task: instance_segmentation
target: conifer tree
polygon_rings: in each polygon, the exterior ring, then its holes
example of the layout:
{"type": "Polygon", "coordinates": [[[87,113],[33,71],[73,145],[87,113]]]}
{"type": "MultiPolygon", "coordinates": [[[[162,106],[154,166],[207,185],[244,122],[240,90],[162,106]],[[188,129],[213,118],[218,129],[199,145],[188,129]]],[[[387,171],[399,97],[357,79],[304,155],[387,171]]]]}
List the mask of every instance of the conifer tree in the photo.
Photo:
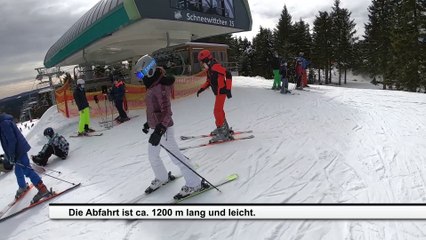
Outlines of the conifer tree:
{"type": "Polygon", "coordinates": [[[331,56],[330,51],[331,53],[331,43],[332,39],[331,34],[331,27],[332,23],[328,12],[325,11],[321,12],[320,10],[319,14],[314,21],[314,24],[312,37],[313,41],[313,45],[312,50],[313,48],[312,60],[315,64],[318,70],[319,81],[321,82],[321,70],[323,70],[325,78],[324,81],[326,85],[328,82],[331,56]]]}
{"type": "Polygon", "coordinates": [[[420,85],[423,86],[424,91],[426,94],[426,1],[417,0],[417,4],[418,8],[417,7],[418,26],[419,35],[418,39],[419,45],[419,77],[420,85]]]}
{"type": "Polygon", "coordinates": [[[275,51],[279,54],[278,55],[285,59],[289,59],[289,58],[294,56],[296,52],[295,51],[293,45],[292,38],[293,32],[292,17],[289,13],[286,6],[284,4],[284,7],[282,11],[281,16],[274,31],[274,43],[276,47],[275,51]]]}
{"type": "Polygon", "coordinates": [[[368,9],[369,13],[369,21],[365,26],[364,42],[365,44],[365,64],[368,71],[372,77],[376,77],[380,76],[382,78],[383,88],[386,89],[386,85],[390,85],[392,83],[394,76],[393,72],[390,66],[393,56],[391,49],[391,30],[393,23],[393,8],[391,2],[384,0],[373,0],[368,9]]]}
{"type": "Polygon", "coordinates": [[[394,14],[394,22],[391,34],[392,49],[394,57],[392,58],[391,67],[394,71],[397,81],[397,87],[401,86],[403,88],[409,91],[417,91],[418,87],[420,87],[420,74],[422,56],[420,56],[420,44],[418,41],[419,35],[419,25],[420,27],[418,12],[419,2],[415,0],[409,0],[401,1],[393,0],[394,14]]]}
{"type": "Polygon", "coordinates": [[[275,55],[274,52],[273,38],[272,31],[266,28],[260,27],[259,33],[253,38],[254,60],[254,64],[253,69],[256,74],[264,77],[268,79],[272,79],[272,67],[275,55]]]}
{"type": "Polygon", "coordinates": [[[241,55],[239,62],[239,64],[241,67],[241,74],[247,76],[253,76],[255,75],[253,70],[254,60],[254,50],[251,42],[246,38],[243,39],[243,40],[239,42],[240,49],[241,55]]]}
{"type": "Polygon", "coordinates": [[[332,51],[334,59],[336,62],[339,72],[339,86],[341,83],[342,70],[346,71],[349,64],[349,59],[352,55],[351,50],[353,45],[355,41],[354,34],[356,33],[354,20],[351,20],[350,17],[351,13],[346,9],[340,7],[340,0],[335,0],[334,5],[332,8],[331,16],[332,18],[332,41],[333,51],[332,51]]]}
{"type": "Polygon", "coordinates": [[[305,24],[305,22],[301,19],[293,25],[294,32],[293,37],[293,42],[294,42],[293,46],[295,54],[297,54],[300,52],[304,52],[306,58],[310,58],[311,47],[312,43],[312,38],[309,29],[309,24],[305,24]]]}

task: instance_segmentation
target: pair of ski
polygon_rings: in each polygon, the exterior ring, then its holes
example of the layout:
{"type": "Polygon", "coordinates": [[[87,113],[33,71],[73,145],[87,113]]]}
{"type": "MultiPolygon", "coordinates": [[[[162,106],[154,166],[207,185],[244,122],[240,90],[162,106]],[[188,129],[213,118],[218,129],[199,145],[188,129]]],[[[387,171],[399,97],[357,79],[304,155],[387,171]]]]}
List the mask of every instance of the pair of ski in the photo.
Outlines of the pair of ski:
{"type": "MultiPolygon", "coordinates": [[[[229,142],[243,140],[251,139],[255,137],[254,135],[244,136],[237,136],[243,134],[251,133],[254,131],[250,130],[245,130],[247,131],[233,131],[232,135],[232,139],[221,141],[204,143],[197,145],[189,146],[180,148],[180,150],[185,150],[190,149],[203,147],[213,145],[229,142]]],[[[189,136],[180,136],[181,140],[185,140],[196,139],[212,137],[214,136],[211,134],[205,134],[207,135],[189,136]]]]}
{"type": "Polygon", "coordinates": [[[31,202],[28,206],[21,209],[11,214],[4,217],[5,214],[15,205],[22,199],[23,199],[28,192],[33,188],[32,184],[28,186],[27,190],[22,194],[21,193],[20,197],[14,200],[5,207],[0,213],[0,222],[2,222],[8,219],[27,211],[28,210],[34,207],[50,200],[61,195],[74,189],[80,186],[82,184],[80,183],[76,184],[75,184],[70,187],[63,190],[59,192],[52,191],[52,189],[50,189],[51,195],[47,197],[43,198],[36,202],[31,202]]]}
{"type": "MultiPolygon", "coordinates": [[[[168,202],[172,204],[174,203],[175,204],[179,203],[196,196],[206,192],[215,188],[211,186],[207,188],[203,188],[189,195],[182,198],[170,200],[172,201],[168,202]]],[[[157,191],[161,191],[161,189],[165,189],[168,184],[182,177],[183,176],[176,176],[176,178],[172,181],[170,181],[161,187],[157,189],[150,193],[144,193],[143,195],[139,196],[132,200],[131,199],[131,203],[137,203],[157,191]]],[[[235,173],[234,173],[216,182],[211,183],[216,187],[219,187],[226,184],[231,182],[237,180],[239,176],[235,173]]]]}
{"type": "Polygon", "coordinates": [[[123,121],[119,121],[118,118],[117,118],[113,120],[101,121],[97,122],[101,125],[110,124],[111,122],[115,123],[114,126],[131,120],[132,119],[139,117],[139,115],[134,115],[136,116],[131,116],[127,117],[129,118],[129,120],[123,121]]]}
{"type": "Polygon", "coordinates": [[[85,133],[85,135],[70,135],[71,138],[84,137],[88,137],[101,136],[104,134],[102,133],[96,132],[92,132],[90,133],[85,133]]]}

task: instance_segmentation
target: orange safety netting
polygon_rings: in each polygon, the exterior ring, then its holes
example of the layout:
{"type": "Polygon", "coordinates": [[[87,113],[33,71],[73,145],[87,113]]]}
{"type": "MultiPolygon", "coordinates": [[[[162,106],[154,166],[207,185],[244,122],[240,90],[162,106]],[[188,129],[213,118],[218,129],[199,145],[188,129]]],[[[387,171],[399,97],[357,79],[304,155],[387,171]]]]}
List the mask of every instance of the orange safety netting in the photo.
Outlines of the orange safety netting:
{"type": "MultiPolygon", "coordinates": [[[[194,94],[200,87],[206,79],[206,72],[203,71],[199,73],[191,76],[182,76],[176,77],[176,81],[174,85],[172,96],[173,99],[179,98],[194,94]]],[[[63,86],[55,91],[55,94],[58,111],[62,112],[67,118],[74,117],[79,115],[78,109],[75,103],[70,83],[66,82],[63,86]]],[[[112,102],[108,101],[108,97],[100,91],[94,92],[85,93],[91,109],[90,112],[91,117],[105,116],[115,110],[112,102]],[[96,103],[95,99],[99,100],[96,103]]],[[[141,109],[145,107],[145,100],[146,88],[142,85],[126,84],[126,93],[124,103],[125,110],[130,110],[141,109]]]]}

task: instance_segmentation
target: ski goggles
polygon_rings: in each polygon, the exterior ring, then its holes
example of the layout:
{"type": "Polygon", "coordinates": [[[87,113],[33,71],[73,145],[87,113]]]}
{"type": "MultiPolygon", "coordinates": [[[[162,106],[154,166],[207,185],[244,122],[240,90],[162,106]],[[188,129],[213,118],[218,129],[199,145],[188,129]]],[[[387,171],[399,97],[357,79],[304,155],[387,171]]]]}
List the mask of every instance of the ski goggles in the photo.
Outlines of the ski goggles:
{"type": "Polygon", "coordinates": [[[135,73],[137,78],[141,79],[148,74],[149,70],[153,69],[156,64],[155,58],[154,60],[153,58],[147,65],[146,67],[139,71],[135,73]]]}

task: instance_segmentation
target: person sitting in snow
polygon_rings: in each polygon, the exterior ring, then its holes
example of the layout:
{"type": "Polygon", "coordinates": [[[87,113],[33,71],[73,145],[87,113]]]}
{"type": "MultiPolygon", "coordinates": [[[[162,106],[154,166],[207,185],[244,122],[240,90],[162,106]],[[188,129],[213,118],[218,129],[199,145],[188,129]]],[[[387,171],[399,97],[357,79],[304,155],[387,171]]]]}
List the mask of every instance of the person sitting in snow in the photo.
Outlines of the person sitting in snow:
{"type": "Polygon", "coordinates": [[[55,155],[62,159],[66,159],[68,155],[69,149],[69,144],[65,138],[57,133],[55,133],[53,129],[49,127],[44,130],[44,136],[48,139],[48,143],[45,144],[40,152],[36,155],[31,156],[33,162],[41,166],[46,166],[48,160],[53,153],[55,155]]]}
{"type": "Polygon", "coordinates": [[[143,55],[137,62],[134,69],[137,77],[142,80],[146,88],[146,95],[145,99],[146,105],[146,113],[147,121],[144,125],[143,132],[148,135],[149,129],[155,129],[149,138],[148,151],[148,158],[154,173],[155,177],[150,186],[145,191],[145,193],[150,193],[156,190],[163,185],[176,178],[169,171],[168,173],[160,156],[161,146],[168,150],[171,159],[180,169],[184,177],[186,182],[179,193],[173,197],[179,199],[208,186],[192,171],[193,167],[191,163],[180,151],[175,138],[172,115],[171,104],[171,93],[175,78],[171,76],[166,75],[165,71],[162,67],[157,67],[156,60],[149,55],[143,55]]]}

